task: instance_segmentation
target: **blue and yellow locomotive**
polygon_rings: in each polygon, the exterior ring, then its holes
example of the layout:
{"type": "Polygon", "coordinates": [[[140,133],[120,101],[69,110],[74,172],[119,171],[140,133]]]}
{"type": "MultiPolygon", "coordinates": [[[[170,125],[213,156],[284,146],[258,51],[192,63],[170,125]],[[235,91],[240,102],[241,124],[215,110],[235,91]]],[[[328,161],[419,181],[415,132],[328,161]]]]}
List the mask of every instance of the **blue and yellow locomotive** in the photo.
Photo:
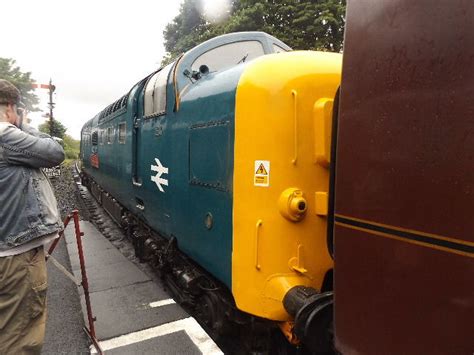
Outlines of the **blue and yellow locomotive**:
{"type": "Polygon", "coordinates": [[[284,43],[262,32],[244,32],[220,36],[195,47],[170,64],[151,74],[132,87],[130,91],[86,123],[82,129],[81,152],[84,182],[113,218],[125,227],[135,244],[138,256],[156,263],[172,291],[185,301],[205,305],[210,326],[218,327],[231,318],[260,320],[265,324],[278,324],[292,343],[298,342],[293,333],[295,317],[303,317],[301,310],[305,308],[305,325],[308,315],[308,301],[331,290],[333,261],[327,246],[327,227],[330,150],[333,103],[340,82],[341,54],[290,50],[284,43]]]}

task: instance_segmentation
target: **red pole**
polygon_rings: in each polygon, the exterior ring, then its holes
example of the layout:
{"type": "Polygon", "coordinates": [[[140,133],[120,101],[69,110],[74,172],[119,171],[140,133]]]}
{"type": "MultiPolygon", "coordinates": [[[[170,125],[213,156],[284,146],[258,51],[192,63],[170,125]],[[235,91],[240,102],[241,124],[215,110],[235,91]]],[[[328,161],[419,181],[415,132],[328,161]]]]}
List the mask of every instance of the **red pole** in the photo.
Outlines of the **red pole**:
{"type": "Polygon", "coordinates": [[[89,328],[91,335],[95,338],[94,318],[92,316],[92,311],[89,292],[89,288],[88,281],[85,268],[84,255],[82,245],[82,239],[81,239],[84,234],[80,229],[79,221],[78,210],[72,210],[73,215],[75,227],[75,231],[77,243],[82,277],[82,286],[84,290],[84,294],[86,303],[87,313],[89,328]]]}
{"type": "Polygon", "coordinates": [[[55,249],[61,238],[64,234],[64,230],[68,224],[71,218],[71,214],[67,215],[64,221],[64,229],[59,232],[59,237],[54,240],[49,249],[46,256],[46,260],[48,260],[49,254],[50,256],[55,249]]]}
{"type": "MultiPolygon", "coordinates": [[[[82,280],[80,285],[83,287],[86,304],[89,329],[85,326],[84,329],[87,335],[94,345],[100,355],[104,354],[96,337],[94,323],[95,319],[92,314],[92,309],[90,299],[89,288],[85,265],[84,255],[82,245],[82,237],[84,234],[80,229],[78,210],[73,210],[71,215],[69,213],[64,221],[64,229],[59,232],[59,236],[51,245],[46,256],[46,261],[54,250],[61,238],[64,234],[64,230],[73,217],[75,228],[75,232],[77,244],[80,263],[82,280]]],[[[65,269],[64,271],[68,277],[69,272],[65,269]]],[[[69,277],[74,280],[74,275],[69,277]]]]}

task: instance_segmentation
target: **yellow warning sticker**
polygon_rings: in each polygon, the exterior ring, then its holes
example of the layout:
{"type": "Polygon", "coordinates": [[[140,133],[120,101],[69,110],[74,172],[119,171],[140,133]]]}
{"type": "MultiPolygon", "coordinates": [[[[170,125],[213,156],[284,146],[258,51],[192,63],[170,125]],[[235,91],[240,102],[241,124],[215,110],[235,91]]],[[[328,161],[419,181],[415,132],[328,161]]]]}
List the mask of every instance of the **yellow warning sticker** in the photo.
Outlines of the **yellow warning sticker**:
{"type": "Polygon", "coordinates": [[[258,187],[258,185],[263,186],[268,186],[268,176],[255,176],[255,183],[258,187]]]}
{"type": "Polygon", "coordinates": [[[268,175],[268,173],[263,164],[264,163],[261,163],[258,168],[255,174],[264,175],[268,175]]]}
{"type": "Polygon", "coordinates": [[[257,160],[256,162],[255,160],[254,175],[254,186],[260,186],[267,187],[269,186],[270,170],[270,161],[261,160],[257,160]]]}

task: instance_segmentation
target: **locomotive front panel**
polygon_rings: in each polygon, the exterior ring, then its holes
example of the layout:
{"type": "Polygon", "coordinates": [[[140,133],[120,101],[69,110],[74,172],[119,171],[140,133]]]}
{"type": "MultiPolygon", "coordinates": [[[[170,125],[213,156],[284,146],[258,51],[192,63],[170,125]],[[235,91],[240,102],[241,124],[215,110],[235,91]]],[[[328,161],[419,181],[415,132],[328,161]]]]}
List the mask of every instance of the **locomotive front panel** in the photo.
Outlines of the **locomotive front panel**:
{"type": "Polygon", "coordinates": [[[248,66],[242,75],[237,89],[236,100],[234,168],[232,284],[233,295],[240,310],[269,319],[284,321],[290,318],[283,306],[283,297],[293,286],[308,286],[320,290],[326,273],[332,269],[333,262],[327,248],[327,201],[329,186],[329,146],[332,111],[331,106],[340,82],[341,58],[340,54],[306,52],[292,52],[261,57],[248,66]]]}

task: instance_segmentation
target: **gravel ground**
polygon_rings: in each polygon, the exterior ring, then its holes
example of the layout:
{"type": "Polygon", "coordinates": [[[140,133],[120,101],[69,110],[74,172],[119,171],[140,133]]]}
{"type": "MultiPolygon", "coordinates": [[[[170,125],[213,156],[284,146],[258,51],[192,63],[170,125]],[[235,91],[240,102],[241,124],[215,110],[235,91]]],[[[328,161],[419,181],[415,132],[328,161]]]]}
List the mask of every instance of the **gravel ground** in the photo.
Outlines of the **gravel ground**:
{"type": "Polygon", "coordinates": [[[63,221],[68,213],[75,209],[78,209],[80,218],[84,220],[89,220],[89,212],[80,196],[74,181],[74,164],[63,164],[61,167],[61,176],[56,178],[52,178],[51,181],[58,203],[58,207],[63,221]]]}

